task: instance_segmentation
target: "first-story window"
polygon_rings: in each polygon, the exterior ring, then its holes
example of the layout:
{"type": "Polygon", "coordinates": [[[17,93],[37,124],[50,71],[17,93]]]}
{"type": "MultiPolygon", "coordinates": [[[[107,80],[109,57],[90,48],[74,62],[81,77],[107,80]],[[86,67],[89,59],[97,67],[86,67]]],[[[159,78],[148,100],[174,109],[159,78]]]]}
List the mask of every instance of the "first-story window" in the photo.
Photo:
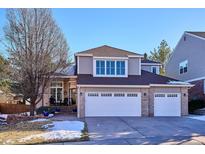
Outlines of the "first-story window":
{"type": "Polygon", "coordinates": [[[50,101],[53,101],[49,103],[54,103],[52,104],[57,103],[61,103],[63,100],[63,82],[59,81],[53,81],[52,83],[51,81],[50,94],[51,98],[50,96],[50,101]]]}
{"type": "Polygon", "coordinates": [[[125,75],[125,61],[117,61],[116,63],[117,71],[117,75],[125,75]]]}
{"type": "Polygon", "coordinates": [[[101,60],[97,60],[96,63],[96,74],[99,75],[105,75],[105,61],[101,60]]]}

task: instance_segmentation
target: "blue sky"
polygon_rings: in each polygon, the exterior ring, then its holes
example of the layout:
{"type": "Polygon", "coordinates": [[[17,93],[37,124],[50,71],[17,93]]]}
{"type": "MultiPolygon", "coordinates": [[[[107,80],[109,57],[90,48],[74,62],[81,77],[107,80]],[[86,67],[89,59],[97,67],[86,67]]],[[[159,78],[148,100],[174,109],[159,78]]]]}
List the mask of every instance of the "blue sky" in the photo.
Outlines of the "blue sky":
{"type": "MultiPolygon", "coordinates": [[[[72,53],[103,45],[108,45],[132,51],[143,54],[145,52],[149,52],[159,45],[160,41],[163,39],[165,39],[173,49],[184,31],[205,31],[205,9],[53,9],[53,13],[54,17],[64,33],[68,41],[70,48],[71,53],[72,53]]],[[[0,37],[4,36],[3,35],[2,27],[5,25],[5,9],[0,9],[0,37]]]]}

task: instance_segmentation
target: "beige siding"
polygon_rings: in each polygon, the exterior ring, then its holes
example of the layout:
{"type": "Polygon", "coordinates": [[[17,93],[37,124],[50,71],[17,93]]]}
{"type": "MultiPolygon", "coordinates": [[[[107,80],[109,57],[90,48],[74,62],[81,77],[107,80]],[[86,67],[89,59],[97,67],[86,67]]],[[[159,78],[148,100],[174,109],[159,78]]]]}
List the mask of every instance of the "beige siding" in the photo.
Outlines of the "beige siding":
{"type": "Polygon", "coordinates": [[[175,49],[173,53],[171,58],[166,67],[167,76],[181,80],[185,81],[188,80],[205,76],[205,72],[204,65],[205,67],[205,62],[203,59],[204,56],[205,58],[205,40],[203,40],[186,34],[182,36],[182,37],[175,49]],[[183,74],[179,74],[179,63],[185,60],[188,60],[188,72],[187,72],[183,74]],[[186,37],[186,41],[184,41],[184,36],[186,37]]]}
{"type": "MultiPolygon", "coordinates": [[[[77,57],[79,58],[78,67],[79,74],[93,74],[93,57],[86,56],[88,57],[82,56],[77,57]]],[[[140,63],[140,58],[129,58],[128,63],[128,75],[139,75],[140,63]]]]}
{"type": "Polygon", "coordinates": [[[151,66],[142,65],[141,68],[141,69],[146,71],[151,72],[151,66]]]}
{"type": "Polygon", "coordinates": [[[128,75],[140,75],[139,71],[140,67],[140,58],[129,58],[128,63],[128,75]]]}
{"type": "Polygon", "coordinates": [[[78,67],[77,65],[78,69],[78,72],[79,70],[78,74],[93,74],[93,57],[86,56],[88,57],[84,56],[79,56],[78,59],[78,67]]]}

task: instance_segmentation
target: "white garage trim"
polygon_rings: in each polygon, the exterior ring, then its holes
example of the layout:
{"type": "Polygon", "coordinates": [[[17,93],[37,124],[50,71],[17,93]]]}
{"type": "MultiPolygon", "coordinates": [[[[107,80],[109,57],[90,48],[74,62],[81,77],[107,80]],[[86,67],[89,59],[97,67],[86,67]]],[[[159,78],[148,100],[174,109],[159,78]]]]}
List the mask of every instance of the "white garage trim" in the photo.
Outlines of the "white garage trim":
{"type": "Polygon", "coordinates": [[[179,93],[154,93],[154,116],[181,116],[181,94],[179,93]]]}
{"type": "Polygon", "coordinates": [[[141,93],[133,92],[89,92],[85,93],[85,115],[86,117],[101,116],[141,116],[141,93]]]}

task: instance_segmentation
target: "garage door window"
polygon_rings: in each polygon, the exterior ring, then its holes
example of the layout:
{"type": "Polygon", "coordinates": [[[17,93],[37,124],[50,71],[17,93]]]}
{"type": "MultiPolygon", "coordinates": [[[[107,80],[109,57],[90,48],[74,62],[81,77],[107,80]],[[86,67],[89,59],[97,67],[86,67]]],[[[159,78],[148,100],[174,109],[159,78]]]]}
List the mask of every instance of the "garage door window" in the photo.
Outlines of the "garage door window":
{"type": "Polygon", "coordinates": [[[101,93],[101,96],[104,97],[112,97],[112,93],[101,93]]]}
{"type": "Polygon", "coordinates": [[[138,94],[129,93],[128,92],[127,97],[138,97],[138,94]]]}
{"type": "Polygon", "coordinates": [[[88,96],[91,97],[98,97],[98,93],[88,93],[88,96]]]}
{"type": "Polygon", "coordinates": [[[126,95],[123,93],[115,93],[114,96],[117,97],[124,97],[126,95]]]}
{"type": "Polygon", "coordinates": [[[165,94],[155,94],[155,97],[165,97],[165,94]]]}
{"type": "Polygon", "coordinates": [[[167,97],[177,97],[177,94],[167,94],[167,97]]]}

